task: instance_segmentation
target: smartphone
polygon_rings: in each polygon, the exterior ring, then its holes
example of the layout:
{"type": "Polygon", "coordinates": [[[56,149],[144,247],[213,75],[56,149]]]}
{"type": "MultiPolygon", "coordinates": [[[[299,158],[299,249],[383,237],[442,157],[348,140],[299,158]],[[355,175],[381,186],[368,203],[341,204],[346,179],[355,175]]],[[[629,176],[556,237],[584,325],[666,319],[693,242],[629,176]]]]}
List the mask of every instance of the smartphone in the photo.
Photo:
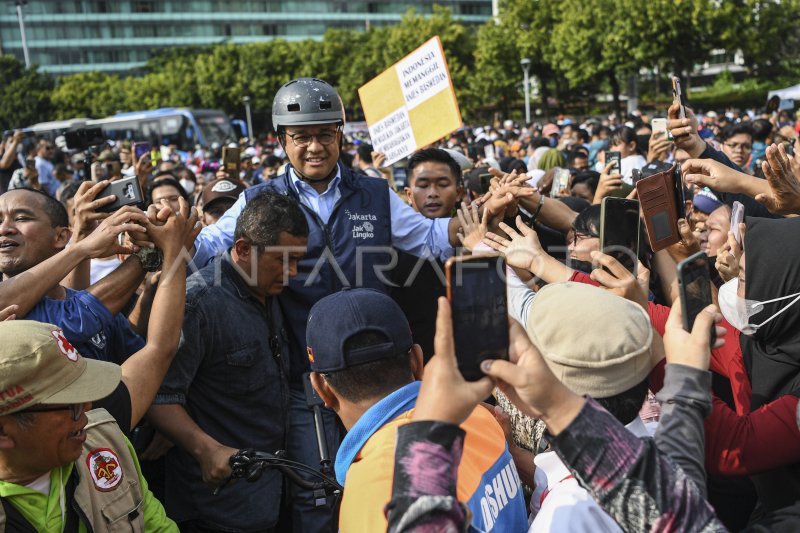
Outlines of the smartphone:
{"type": "Polygon", "coordinates": [[[651,249],[656,253],[681,240],[677,225],[678,219],[685,218],[685,201],[682,177],[679,165],[673,165],[668,169],[641,179],[636,184],[636,189],[651,249]]]}
{"type": "Polygon", "coordinates": [[[484,173],[478,175],[480,190],[480,194],[484,194],[490,190],[491,180],[493,176],[489,173],[484,173]]]}
{"type": "Polygon", "coordinates": [[[459,369],[464,378],[469,381],[475,381],[484,376],[480,368],[481,362],[486,359],[508,359],[508,313],[505,274],[505,261],[498,255],[453,256],[444,263],[447,283],[447,296],[451,306],[455,350],[459,369]]]}
{"type": "Polygon", "coordinates": [[[731,230],[737,243],[741,246],[743,246],[741,232],[739,226],[744,220],[745,210],[743,204],[736,200],[733,204],[730,222],[731,230]]]}
{"type": "Polygon", "coordinates": [[[654,137],[668,137],[667,123],[667,119],[663,118],[653,118],[651,121],[651,126],[654,137]]]}
{"type": "Polygon", "coordinates": [[[687,99],[682,89],[681,85],[681,81],[679,77],[675,76],[672,77],[673,95],[674,99],[680,101],[680,111],[679,118],[683,119],[686,118],[685,108],[686,108],[688,104],[687,99]]]}
{"type": "Polygon", "coordinates": [[[152,149],[150,143],[144,142],[136,142],[134,151],[137,161],[146,155],[149,155],[152,149]]]}
{"type": "Polygon", "coordinates": [[[550,197],[558,197],[567,192],[569,187],[570,173],[568,169],[556,168],[550,193],[550,197]]]}
{"type": "Polygon", "coordinates": [[[231,179],[239,179],[240,171],[240,153],[239,148],[223,147],[222,155],[223,163],[223,169],[231,179]]]}
{"type": "Polygon", "coordinates": [[[117,199],[111,204],[98,208],[98,211],[105,212],[113,212],[127,205],[135,205],[144,203],[144,198],[138,178],[135,175],[112,182],[98,194],[97,199],[115,195],[117,199]]]}
{"type": "Polygon", "coordinates": [[[613,163],[613,165],[609,171],[609,175],[617,174],[621,174],[621,155],[619,151],[606,151],[605,158],[605,162],[606,166],[611,163],[613,163]]]}
{"type": "MultiPolygon", "coordinates": [[[[683,326],[686,331],[691,332],[695,319],[703,309],[712,303],[709,257],[703,252],[699,252],[680,262],[677,266],[677,277],[681,302],[683,319],[683,326]]],[[[716,338],[715,327],[712,326],[710,345],[714,345],[716,338]]]]}
{"type": "Polygon", "coordinates": [[[630,272],[636,276],[638,265],[640,225],[639,206],[639,201],[620,198],[607,197],[602,199],[600,219],[600,249],[605,253],[613,257],[618,261],[630,272]]]}

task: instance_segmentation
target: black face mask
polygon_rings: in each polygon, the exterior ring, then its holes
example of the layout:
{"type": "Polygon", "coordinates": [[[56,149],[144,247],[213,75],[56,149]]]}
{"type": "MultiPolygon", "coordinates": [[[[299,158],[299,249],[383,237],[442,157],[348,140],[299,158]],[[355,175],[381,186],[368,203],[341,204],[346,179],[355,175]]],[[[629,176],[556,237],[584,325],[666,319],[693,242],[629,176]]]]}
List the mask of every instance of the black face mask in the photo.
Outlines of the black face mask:
{"type": "Polygon", "coordinates": [[[591,273],[593,269],[593,265],[592,262],[568,258],[565,264],[572,269],[580,271],[587,274],[591,273]]]}

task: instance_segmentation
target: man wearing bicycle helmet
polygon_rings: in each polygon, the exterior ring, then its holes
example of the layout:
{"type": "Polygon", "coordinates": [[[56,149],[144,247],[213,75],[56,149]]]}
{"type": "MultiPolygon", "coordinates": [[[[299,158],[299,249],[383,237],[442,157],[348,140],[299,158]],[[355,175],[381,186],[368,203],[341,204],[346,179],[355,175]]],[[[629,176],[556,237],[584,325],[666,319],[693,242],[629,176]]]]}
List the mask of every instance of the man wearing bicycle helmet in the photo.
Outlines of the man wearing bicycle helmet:
{"type": "MultiPolygon", "coordinates": [[[[289,196],[301,205],[309,226],[308,249],[298,268],[298,272],[279,297],[290,338],[290,360],[291,410],[287,449],[291,458],[317,468],[319,461],[313,418],[307,406],[301,378],[309,369],[306,348],[306,323],[310,309],[320,299],[345,287],[367,287],[387,293],[390,288],[384,272],[394,264],[394,247],[417,256],[433,255],[443,259],[452,254],[452,247],[457,245],[458,219],[443,218],[431,220],[416,212],[390,190],[385,180],[358,175],[339,162],[345,116],[343,104],[336,90],[325,81],[314,78],[300,78],[283,85],[275,95],[272,113],[273,125],[290,162],[285,171],[269,181],[247,189],[217,223],[202,230],[195,243],[195,264],[200,267],[230,247],[237,217],[247,203],[263,191],[272,191],[289,196]]],[[[313,532],[330,530],[330,508],[316,506],[312,492],[293,489],[292,499],[294,531],[313,532]]],[[[336,454],[341,437],[338,422],[332,412],[324,410],[324,423],[330,454],[336,454]]],[[[504,215],[506,203],[503,197],[486,203],[491,217],[504,215]]]]}

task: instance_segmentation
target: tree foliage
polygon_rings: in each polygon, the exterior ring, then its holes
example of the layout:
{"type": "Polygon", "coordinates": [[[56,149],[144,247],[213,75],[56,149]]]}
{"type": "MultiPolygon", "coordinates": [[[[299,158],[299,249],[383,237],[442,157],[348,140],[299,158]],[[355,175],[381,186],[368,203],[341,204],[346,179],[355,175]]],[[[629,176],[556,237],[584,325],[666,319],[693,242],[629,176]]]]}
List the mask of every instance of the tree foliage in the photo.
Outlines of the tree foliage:
{"type": "Polygon", "coordinates": [[[26,69],[23,63],[8,55],[2,55],[0,59],[0,100],[0,128],[4,130],[26,126],[41,121],[42,117],[50,117],[51,108],[49,95],[53,85],[52,79],[48,76],[39,72],[36,67],[26,69]]]}

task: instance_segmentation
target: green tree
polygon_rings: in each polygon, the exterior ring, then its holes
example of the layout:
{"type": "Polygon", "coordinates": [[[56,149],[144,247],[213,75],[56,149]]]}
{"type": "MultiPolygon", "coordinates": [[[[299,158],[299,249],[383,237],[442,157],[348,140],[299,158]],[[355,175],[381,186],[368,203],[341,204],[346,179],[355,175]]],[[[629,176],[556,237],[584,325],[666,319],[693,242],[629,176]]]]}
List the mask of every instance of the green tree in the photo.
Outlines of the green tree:
{"type": "MultiPolygon", "coordinates": [[[[485,76],[483,69],[494,70],[493,76],[503,75],[498,71],[504,70],[512,86],[523,77],[519,61],[525,57],[531,61],[529,68],[531,75],[539,81],[542,107],[545,117],[549,117],[549,103],[551,92],[565,85],[564,78],[560,70],[554,67],[554,55],[555,51],[553,30],[561,18],[563,11],[561,3],[548,0],[501,0],[499,5],[500,11],[499,19],[500,31],[492,30],[485,34],[481,46],[488,40],[492,42],[485,58],[480,46],[476,54],[480,65],[478,76],[485,76]]],[[[519,92],[515,89],[514,94],[508,93],[508,97],[518,96],[519,92]]]]}
{"type": "Polygon", "coordinates": [[[625,46],[627,40],[622,27],[617,23],[624,17],[639,16],[634,13],[627,13],[622,10],[619,0],[564,0],[559,3],[560,17],[553,27],[552,37],[553,49],[553,67],[562,73],[572,88],[592,82],[597,86],[598,82],[607,81],[611,89],[615,111],[621,113],[619,76],[635,70],[637,66],[634,57],[625,46]]]}
{"type": "Polygon", "coordinates": [[[509,33],[507,28],[490,20],[483,24],[478,31],[475,55],[475,68],[468,82],[469,90],[467,108],[470,115],[485,115],[487,111],[499,109],[508,116],[510,103],[519,97],[519,92],[516,86],[520,79],[519,52],[516,41],[509,33]]]}
{"type": "Polygon", "coordinates": [[[729,17],[724,7],[728,2],[722,2],[722,9],[716,0],[649,0],[645,2],[638,0],[616,0],[620,13],[637,14],[619,19],[615,36],[618,50],[625,50],[630,54],[632,67],[659,68],[687,78],[694,66],[706,62],[712,49],[721,46],[723,34],[729,31],[729,17]]]}
{"type": "Polygon", "coordinates": [[[35,66],[29,69],[25,68],[23,64],[11,55],[0,55],[0,113],[0,129],[4,130],[29,126],[35,123],[52,119],[51,114],[50,92],[52,88],[53,82],[49,76],[39,72],[35,66]]]}
{"type": "Polygon", "coordinates": [[[99,72],[87,72],[61,77],[51,95],[53,110],[53,118],[58,119],[79,118],[83,117],[94,118],[101,118],[126,109],[123,82],[118,76],[99,72]]]}
{"type": "Polygon", "coordinates": [[[215,46],[210,53],[198,55],[195,65],[195,74],[200,107],[221,109],[228,113],[235,113],[241,104],[241,99],[244,94],[239,73],[242,66],[241,61],[240,47],[230,43],[215,46]]]}
{"type": "Polygon", "coordinates": [[[730,52],[741,49],[746,67],[751,76],[767,80],[786,78],[790,82],[796,82],[795,76],[800,75],[800,26],[797,22],[800,18],[800,0],[731,0],[723,3],[722,8],[727,10],[727,26],[732,30],[723,35],[723,46],[730,52]]]}

